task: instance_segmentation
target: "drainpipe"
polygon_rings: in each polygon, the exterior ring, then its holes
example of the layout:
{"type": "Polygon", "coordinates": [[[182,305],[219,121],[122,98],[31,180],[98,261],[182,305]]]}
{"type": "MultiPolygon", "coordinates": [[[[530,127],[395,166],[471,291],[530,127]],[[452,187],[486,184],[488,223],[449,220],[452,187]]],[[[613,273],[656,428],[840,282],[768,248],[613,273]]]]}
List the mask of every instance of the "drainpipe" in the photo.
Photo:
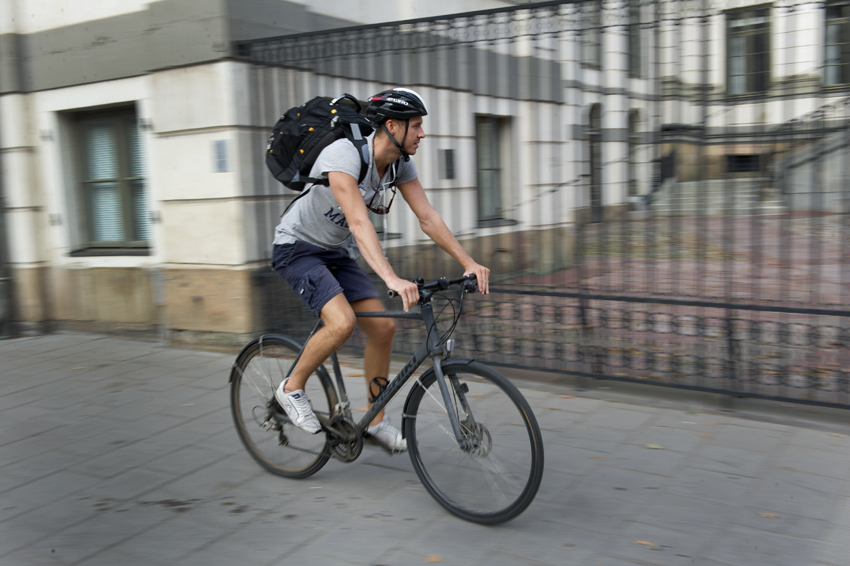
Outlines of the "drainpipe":
{"type": "MultiPolygon", "coordinates": [[[[3,159],[2,152],[0,152],[0,339],[12,336],[13,303],[13,285],[10,266],[10,236],[7,225],[7,200],[5,194],[3,159]]],[[[6,93],[13,92],[19,89],[19,63],[17,44],[17,37],[11,33],[15,29],[9,29],[7,17],[14,13],[16,6],[12,3],[3,5],[3,14],[0,14],[6,22],[0,28],[0,99],[6,93]]],[[[0,129],[0,148],[3,148],[2,137],[2,129],[0,129]]]]}
{"type": "Polygon", "coordinates": [[[3,190],[3,169],[0,165],[0,339],[10,337],[13,333],[12,329],[13,303],[13,285],[9,267],[8,248],[8,233],[6,227],[6,203],[5,194],[3,190]]]}

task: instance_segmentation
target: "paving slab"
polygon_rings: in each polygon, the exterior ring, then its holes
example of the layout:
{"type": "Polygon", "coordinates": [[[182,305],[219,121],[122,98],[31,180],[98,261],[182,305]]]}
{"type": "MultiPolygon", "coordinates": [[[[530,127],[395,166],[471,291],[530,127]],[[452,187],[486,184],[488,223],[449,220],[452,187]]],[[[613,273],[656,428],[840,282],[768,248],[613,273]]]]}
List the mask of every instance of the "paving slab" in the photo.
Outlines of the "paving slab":
{"type": "MultiPolygon", "coordinates": [[[[606,384],[604,389],[585,379],[581,388],[565,380],[528,381],[518,370],[504,370],[525,394],[543,429],[546,461],[543,482],[536,499],[523,515],[504,525],[486,527],[465,522],[445,512],[424,490],[406,456],[391,456],[369,446],[354,464],[331,461],[316,475],[298,482],[266,473],[251,459],[237,438],[230,416],[228,378],[235,354],[170,348],[157,344],[97,335],[68,333],[0,341],[0,564],[12,566],[137,564],[143,566],[326,564],[383,566],[427,563],[499,565],[603,565],[798,566],[812,564],[845,566],[850,552],[850,411],[826,411],[780,403],[720,402],[710,395],[606,384]]],[[[347,353],[342,363],[353,407],[360,415],[367,399],[359,361],[347,353]]],[[[387,413],[400,422],[404,392],[390,406],[387,413]]]]}

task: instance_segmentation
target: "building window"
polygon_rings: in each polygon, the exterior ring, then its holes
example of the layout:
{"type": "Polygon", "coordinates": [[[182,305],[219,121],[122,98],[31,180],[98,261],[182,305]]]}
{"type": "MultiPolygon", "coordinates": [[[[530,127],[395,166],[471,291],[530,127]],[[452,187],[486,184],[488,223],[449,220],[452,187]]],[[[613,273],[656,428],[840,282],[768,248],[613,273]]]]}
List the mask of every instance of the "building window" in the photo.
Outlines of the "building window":
{"type": "Polygon", "coordinates": [[[602,37],[601,33],[602,25],[602,7],[601,0],[587,0],[581,4],[582,18],[582,64],[587,67],[596,68],[601,68],[602,58],[602,37]]]}
{"type": "Polygon", "coordinates": [[[507,161],[505,151],[507,143],[509,119],[492,116],[476,116],[477,179],[478,183],[478,221],[480,225],[509,223],[506,216],[505,199],[506,184],[508,175],[504,165],[507,161]]]}
{"type": "Polygon", "coordinates": [[[770,7],[758,7],[727,13],[728,33],[728,91],[730,95],[738,95],[764,92],[769,88],[770,66],[770,7]]]}
{"type": "Polygon", "coordinates": [[[727,155],[727,173],[741,173],[760,172],[760,155],[727,155]]]}
{"type": "Polygon", "coordinates": [[[445,149],[439,151],[441,179],[455,179],[455,174],[454,149],[445,149]]]}
{"type": "Polygon", "coordinates": [[[636,109],[630,110],[629,119],[628,146],[628,192],[629,196],[636,196],[639,194],[638,171],[638,166],[637,155],[640,142],[639,124],[640,122],[640,112],[636,109]]]}
{"type": "Polygon", "coordinates": [[[638,78],[643,77],[643,68],[642,59],[643,55],[642,44],[641,17],[641,0],[629,0],[629,26],[628,30],[629,36],[629,52],[628,59],[630,76],[638,78]]]}
{"type": "Polygon", "coordinates": [[[597,103],[591,106],[588,122],[588,134],[590,178],[590,194],[591,222],[603,222],[602,180],[602,129],[601,125],[602,109],[601,104],[597,103]]]}
{"type": "Polygon", "coordinates": [[[79,142],[77,146],[80,177],[80,198],[82,209],[80,230],[84,248],[118,250],[147,248],[150,237],[150,223],[148,205],[147,182],[145,175],[145,158],[137,118],[133,109],[103,112],[89,112],[76,114],[74,122],[79,142]]]}
{"type": "Polygon", "coordinates": [[[833,0],[827,2],[826,11],[824,83],[824,85],[831,86],[850,83],[850,0],[833,0]]]}

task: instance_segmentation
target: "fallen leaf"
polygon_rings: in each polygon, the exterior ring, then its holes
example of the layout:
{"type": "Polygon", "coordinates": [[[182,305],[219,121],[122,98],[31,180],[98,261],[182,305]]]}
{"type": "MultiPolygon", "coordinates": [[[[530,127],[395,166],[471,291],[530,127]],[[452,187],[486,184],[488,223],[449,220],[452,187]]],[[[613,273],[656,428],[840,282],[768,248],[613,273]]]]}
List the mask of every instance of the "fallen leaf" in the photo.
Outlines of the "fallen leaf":
{"type": "Polygon", "coordinates": [[[637,540],[635,543],[643,545],[652,550],[662,550],[662,547],[651,542],[647,541],[637,540]]]}
{"type": "Polygon", "coordinates": [[[780,517],[779,516],[779,515],[772,513],[767,512],[766,512],[759,513],[760,516],[766,518],[771,518],[771,519],[780,517]]]}
{"type": "Polygon", "coordinates": [[[705,438],[713,438],[714,435],[712,434],[702,433],[698,436],[705,438]]]}
{"type": "Polygon", "coordinates": [[[599,460],[603,460],[604,458],[605,457],[594,456],[592,457],[590,457],[590,459],[599,460]]]}
{"type": "Polygon", "coordinates": [[[573,395],[564,394],[559,396],[561,398],[570,399],[576,397],[573,395]]]}
{"type": "Polygon", "coordinates": [[[846,435],[838,433],[829,433],[829,435],[835,437],[842,438],[846,437],[846,435]]]}
{"type": "Polygon", "coordinates": [[[657,444],[646,444],[644,447],[648,449],[656,449],[661,450],[666,449],[662,446],[657,444]]]}
{"type": "Polygon", "coordinates": [[[185,404],[181,405],[184,407],[192,406],[196,405],[193,403],[187,403],[189,404],[185,404]]]}
{"type": "Polygon", "coordinates": [[[431,554],[433,555],[428,555],[425,557],[425,561],[431,563],[437,563],[442,562],[444,561],[443,556],[435,554],[431,554]]]}

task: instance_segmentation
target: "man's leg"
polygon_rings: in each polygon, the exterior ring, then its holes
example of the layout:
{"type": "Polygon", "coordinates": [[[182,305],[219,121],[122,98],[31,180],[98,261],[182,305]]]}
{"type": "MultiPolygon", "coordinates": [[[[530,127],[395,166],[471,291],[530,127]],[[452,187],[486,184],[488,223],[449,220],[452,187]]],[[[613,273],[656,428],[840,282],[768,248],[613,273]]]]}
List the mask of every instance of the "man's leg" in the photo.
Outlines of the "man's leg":
{"type": "Polygon", "coordinates": [[[355,327],[356,321],[354,312],[342,293],[338,293],[322,309],[320,313],[324,326],[316,332],[308,342],[297,365],[285,386],[285,391],[290,392],[303,389],[308,379],[322,363],[350,337],[355,327]]]}
{"type": "MultiPolygon", "coordinates": [[[[388,378],[392,345],[395,328],[395,323],[393,319],[385,318],[358,318],[357,321],[363,329],[367,336],[367,341],[364,356],[364,372],[368,392],[372,380],[376,377],[388,378]]],[[[385,310],[381,301],[375,297],[352,302],[351,306],[354,312],[379,312],[385,310]]],[[[384,411],[380,411],[369,425],[375,426],[384,419],[384,411]]],[[[371,397],[377,393],[377,387],[367,395],[371,397]]]]}

